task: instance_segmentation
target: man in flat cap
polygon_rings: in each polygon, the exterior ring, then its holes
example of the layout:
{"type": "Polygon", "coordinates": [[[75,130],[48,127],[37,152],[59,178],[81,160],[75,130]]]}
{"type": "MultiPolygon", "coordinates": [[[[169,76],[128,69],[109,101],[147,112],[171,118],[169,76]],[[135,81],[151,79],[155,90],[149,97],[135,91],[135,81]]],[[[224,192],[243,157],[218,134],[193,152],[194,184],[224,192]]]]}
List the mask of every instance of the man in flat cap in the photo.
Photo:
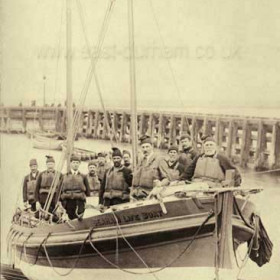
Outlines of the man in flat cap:
{"type": "Polygon", "coordinates": [[[165,174],[165,178],[161,183],[162,186],[166,186],[170,184],[170,183],[174,183],[179,180],[185,168],[184,167],[178,160],[179,156],[179,150],[178,146],[174,145],[171,145],[168,150],[168,157],[161,160],[160,159],[159,166],[160,171],[162,178],[164,173],[165,174]]]}
{"type": "Polygon", "coordinates": [[[24,201],[26,207],[30,205],[32,211],[36,211],[36,198],[35,196],[36,182],[39,175],[37,160],[35,159],[31,159],[29,163],[30,171],[31,172],[24,177],[23,188],[23,203],[24,201]]]}
{"type": "Polygon", "coordinates": [[[97,161],[93,160],[90,160],[88,164],[88,170],[87,179],[89,184],[90,190],[90,196],[98,196],[99,194],[100,187],[101,183],[98,177],[97,172],[98,165],[97,161]]]}
{"type": "Polygon", "coordinates": [[[140,138],[140,142],[141,148],[143,154],[143,158],[140,161],[133,174],[133,179],[131,195],[137,199],[142,199],[148,196],[151,191],[152,191],[154,187],[161,187],[161,183],[166,177],[166,175],[160,173],[159,164],[159,157],[154,153],[152,141],[150,137],[145,135],[140,138]]]}
{"type": "Polygon", "coordinates": [[[178,159],[181,164],[187,169],[197,155],[198,155],[196,151],[193,149],[192,144],[191,136],[188,134],[182,134],[180,138],[180,142],[182,149],[180,152],[179,159],[178,159]]]}
{"type": "Polygon", "coordinates": [[[71,170],[64,175],[62,179],[62,183],[61,184],[59,193],[61,193],[60,198],[68,216],[72,220],[77,218],[81,221],[85,208],[86,196],[90,196],[90,189],[88,181],[86,176],[80,173],[79,168],[81,162],[79,157],[76,155],[72,155],[70,159],[70,164],[71,170]]]}
{"type": "Polygon", "coordinates": [[[204,153],[196,157],[190,166],[189,166],[181,177],[181,180],[204,181],[208,183],[210,187],[217,187],[222,186],[222,182],[225,180],[225,176],[226,170],[235,169],[234,186],[239,186],[241,183],[241,176],[238,170],[230,161],[226,156],[217,152],[217,146],[215,141],[212,136],[206,136],[202,138],[203,142],[203,147],[204,153]]]}
{"type": "Polygon", "coordinates": [[[56,186],[53,186],[54,195],[53,196],[50,206],[48,210],[51,214],[55,208],[55,197],[57,192],[58,186],[62,177],[61,173],[55,170],[55,161],[53,157],[51,156],[46,156],[46,163],[47,169],[39,174],[36,185],[35,195],[36,197],[36,201],[39,201],[41,208],[44,208],[45,204],[47,201],[48,196],[51,190],[52,185],[55,179],[56,179],[56,186]]]}
{"type": "Polygon", "coordinates": [[[107,170],[105,174],[104,179],[102,182],[99,194],[99,204],[106,206],[110,206],[122,203],[129,202],[129,195],[130,189],[132,182],[132,173],[131,169],[125,167],[122,163],[123,156],[121,152],[118,148],[112,148],[113,152],[112,153],[113,167],[107,170]]]}
{"type": "Polygon", "coordinates": [[[131,157],[131,153],[129,151],[125,150],[123,150],[123,159],[124,165],[126,168],[130,168],[132,171],[131,157]]]}

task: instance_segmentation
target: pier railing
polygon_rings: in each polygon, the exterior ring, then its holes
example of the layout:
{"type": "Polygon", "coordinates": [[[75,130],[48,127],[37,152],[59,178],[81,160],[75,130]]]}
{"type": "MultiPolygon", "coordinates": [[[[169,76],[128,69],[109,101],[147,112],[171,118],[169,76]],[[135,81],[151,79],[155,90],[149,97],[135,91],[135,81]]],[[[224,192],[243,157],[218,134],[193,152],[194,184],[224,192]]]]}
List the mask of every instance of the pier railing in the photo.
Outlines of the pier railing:
{"type": "MultiPolygon", "coordinates": [[[[213,134],[221,151],[222,151],[234,161],[244,167],[248,166],[258,169],[274,169],[280,167],[280,118],[272,118],[244,117],[227,115],[197,114],[191,113],[138,111],[138,135],[148,134],[153,138],[156,147],[162,149],[167,148],[170,144],[179,143],[179,138],[181,134],[186,132],[190,133],[194,144],[199,148],[200,138],[203,134],[213,134]]],[[[66,113],[64,108],[60,107],[22,107],[0,107],[0,126],[1,132],[12,133],[24,133],[31,129],[50,130],[61,132],[65,131],[66,127],[66,113]]],[[[110,134],[113,135],[113,140],[119,142],[128,143],[131,141],[130,132],[130,122],[131,118],[129,110],[109,110],[107,111],[110,128],[106,127],[104,117],[103,111],[96,109],[84,109],[81,116],[79,130],[79,135],[89,138],[106,140],[110,138],[110,134]]]]}

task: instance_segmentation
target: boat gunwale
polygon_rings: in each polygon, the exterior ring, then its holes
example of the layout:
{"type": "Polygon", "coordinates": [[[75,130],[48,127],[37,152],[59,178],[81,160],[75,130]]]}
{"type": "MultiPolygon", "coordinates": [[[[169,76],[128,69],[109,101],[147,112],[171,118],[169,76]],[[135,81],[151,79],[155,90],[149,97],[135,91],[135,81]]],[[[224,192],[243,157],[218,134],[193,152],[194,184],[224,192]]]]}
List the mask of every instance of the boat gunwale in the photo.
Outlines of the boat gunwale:
{"type": "MultiPolygon", "coordinates": [[[[147,235],[159,232],[164,232],[182,230],[190,228],[194,228],[199,227],[202,223],[194,223],[184,227],[180,226],[175,228],[173,225],[171,228],[156,229],[148,231],[142,231],[140,234],[138,230],[137,233],[126,233],[122,232],[121,234],[116,234],[115,231],[119,232],[118,231],[118,225],[110,228],[106,228],[106,231],[114,231],[114,235],[104,237],[100,237],[94,241],[93,239],[94,231],[91,236],[91,241],[96,242],[101,242],[107,240],[112,240],[117,238],[115,237],[121,238],[125,237],[126,238],[130,238],[136,236],[140,236],[147,235]]],[[[81,236],[82,234],[85,236],[81,240],[56,243],[45,242],[45,247],[55,247],[67,245],[80,244],[84,243],[86,238],[90,231],[83,231],[83,233],[79,232],[81,236]]],[[[245,223],[239,217],[235,216],[233,219],[233,228],[237,228],[248,233],[253,236],[254,230],[245,225],[245,223]]],[[[30,243],[30,242],[24,245],[27,248],[35,248],[41,245],[41,243],[30,243]]],[[[213,217],[204,225],[210,225],[215,223],[215,218],[213,217]]],[[[17,241],[13,243],[13,245],[21,247],[23,243],[19,243],[19,238],[17,241]]],[[[51,235],[49,236],[54,238],[58,236],[51,235]]],[[[131,228],[136,225],[131,224],[130,227],[131,228]]],[[[42,237],[46,238],[46,234],[42,237]]],[[[86,242],[89,243],[88,239],[86,242]]],[[[102,231],[100,229],[99,233],[102,231]]],[[[173,221],[176,222],[178,221],[173,221]]]]}
{"type": "MultiPolygon", "coordinates": [[[[112,212],[116,215],[120,214],[120,212],[130,209],[140,208],[153,205],[157,205],[160,203],[155,199],[150,199],[152,200],[142,201],[140,206],[138,202],[130,202],[120,206],[118,206],[123,208],[118,208],[114,211],[106,212],[102,213],[98,213],[97,215],[93,215],[86,218],[83,220],[89,221],[94,217],[101,216],[108,214],[112,214],[112,212]],[[126,207],[129,205],[130,203],[130,207],[126,207]],[[127,206],[124,205],[127,204],[127,206]]],[[[134,225],[155,223],[161,221],[169,221],[173,219],[184,219],[187,215],[188,217],[203,216],[210,213],[209,211],[205,212],[198,213],[179,216],[171,217],[163,219],[156,220],[144,221],[137,223],[132,223],[134,225]]],[[[33,232],[37,230],[43,230],[41,228],[31,227],[25,227],[14,223],[12,226],[17,231],[24,231],[27,233],[33,232]]],[[[82,230],[76,231],[78,230],[69,229],[69,231],[51,232],[51,236],[58,236],[68,234],[88,232],[88,230],[82,230]]],[[[175,197],[166,197],[164,202],[184,201],[193,200],[193,197],[179,198],[175,197]]],[[[208,204],[213,201],[213,196],[207,195],[202,196],[198,198],[202,204],[208,204]]],[[[62,224],[44,224],[43,229],[54,228],[52,227],[64,225],[62,224]]],[[[122,228],[130,227],[132,224],[118,224],[122,228]]],[[[97,227],[94,231],[101,231],[109,227],[97,227]]],[[[37,233],[37,236],[44,236],[47,234],[39,232],[41,233],[37,233]]],[[[73,220],[74,226],[78,223],[77,219],[73,220]]],[[[246,205],[253,204],[253,203],[249,201],[246,205]]],[[[241,219],[239,215],[232,215],[235,216],[241,219]]]]}

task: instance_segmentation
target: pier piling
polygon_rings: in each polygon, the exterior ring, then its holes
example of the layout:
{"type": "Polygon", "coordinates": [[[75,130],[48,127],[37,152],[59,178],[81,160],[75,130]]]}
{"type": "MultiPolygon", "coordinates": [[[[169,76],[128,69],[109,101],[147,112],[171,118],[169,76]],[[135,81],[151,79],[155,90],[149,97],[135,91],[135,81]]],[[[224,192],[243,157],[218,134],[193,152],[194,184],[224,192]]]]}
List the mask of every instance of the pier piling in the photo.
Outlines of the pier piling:
{"type": "MultiPolygon", "coordinates": [[[[194,145],[198,145],[201,141],[201,136],[211,134],[214,136],[221,152],[223,152],[235,162],[244,167],[254,168],[258,170],[275,169],[280,168],[280,119],[274,118],[268,118],[246,117],[223,115],[198,114],[171,112],[159,112],[139,111],[137,119],[138,123],[138,136],[145,134],[149,134],[154,141],[155,148],[166,149],[172,144],[179,144],[180,135],[186,133],[190,134],[194,145]]],[[[31,127],[38,127],[42,130],[55,130],[58,132],[66,132],[66,113],[64,108],[60,107],[26,107],[22,106],[14,107],[2,107],[0,109],[0,131],[7,133],[25,133],[31,127]]],[[[131,143],[130,124],[130,112],[127,110],[111,110],[107,111],[107,116],[110,128],[108,129],[106,125],[104,112],[97,109],[84,109],[79,120],[79,128],[78,132],[81,136],[89,138],[106,140],[110,139],[110,133],[116,142],[131,143]]]]}

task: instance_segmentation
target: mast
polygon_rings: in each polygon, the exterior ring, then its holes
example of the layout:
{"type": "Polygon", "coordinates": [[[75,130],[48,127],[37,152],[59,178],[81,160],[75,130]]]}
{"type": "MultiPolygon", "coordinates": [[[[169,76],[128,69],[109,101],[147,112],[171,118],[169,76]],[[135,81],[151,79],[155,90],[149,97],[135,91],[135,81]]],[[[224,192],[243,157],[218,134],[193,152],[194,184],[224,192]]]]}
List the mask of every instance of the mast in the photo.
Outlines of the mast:
{"type": "Polygon", "coordinates": [[[72,60],[71,56],[72,48],[72,30],[71,26],[72,22],[72,6],[71,4],[72,0],[66,0],[66,90],[66,94],[67,128],[67,148],[66,152],[67,160],[67,172],[71,171],[70,170],[70,158],[73,148],[73,126],[72,128],[73,120],[73,110],[72,83],[72,60]]]}
{"type": "Polygon", "coordinates": [[[137,107],[136,86],[135,64],[135,59],[134,38],[134,26],[133,5],[133,0],[127,0],[128,8],[128,20],[129,42],[129,51],[130,73],[130,81],[131,103],[131,128],[132,148],[133,168],[136,168],[137,152],[137,107]]]}

